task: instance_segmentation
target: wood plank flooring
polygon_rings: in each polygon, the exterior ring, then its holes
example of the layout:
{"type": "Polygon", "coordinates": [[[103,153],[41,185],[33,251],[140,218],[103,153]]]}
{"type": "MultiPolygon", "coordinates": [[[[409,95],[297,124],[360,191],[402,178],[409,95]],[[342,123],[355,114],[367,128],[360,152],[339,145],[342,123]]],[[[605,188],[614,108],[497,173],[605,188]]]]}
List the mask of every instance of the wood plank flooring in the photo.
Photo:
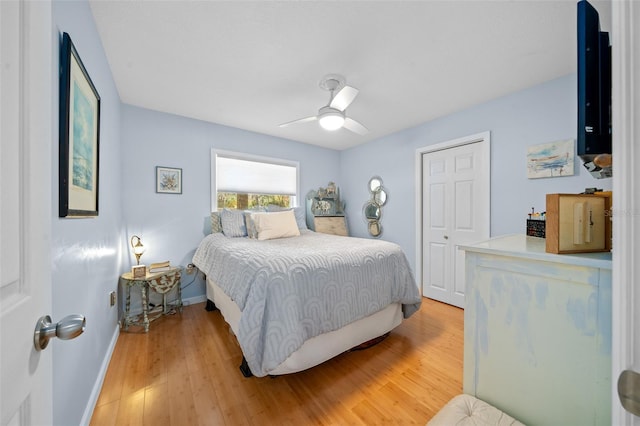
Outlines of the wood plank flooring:
{"type": "Polygon", "coordinates": [[[239,370],[242,355],[236,340],[219,312],[206,312],[203,303],[187,306],[182,314],[168,316],[152,323],[148,335],[134,327],[119,336],[90,425],[230,425],[328,425],[425,424],[450,398],[462,392],[463,340],[463,310],[425,298],[420,310],[394,330],[386,340],[368,349],[346,353],[306,371],[274,378],[244,378],[239,370]]]}

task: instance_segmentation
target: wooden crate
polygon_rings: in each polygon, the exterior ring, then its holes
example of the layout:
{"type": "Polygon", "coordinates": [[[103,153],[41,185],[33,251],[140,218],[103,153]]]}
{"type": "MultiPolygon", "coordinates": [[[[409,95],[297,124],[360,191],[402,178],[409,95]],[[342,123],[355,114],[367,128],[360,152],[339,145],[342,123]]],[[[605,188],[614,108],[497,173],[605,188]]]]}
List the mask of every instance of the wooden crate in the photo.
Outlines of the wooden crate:
{"type": "Polygon", "coordinates": [[[546,252],[553,253],[563,253],[607,252],[611,250],[611,192],[600,192],[592,194],[546,194],[546,252]]]}

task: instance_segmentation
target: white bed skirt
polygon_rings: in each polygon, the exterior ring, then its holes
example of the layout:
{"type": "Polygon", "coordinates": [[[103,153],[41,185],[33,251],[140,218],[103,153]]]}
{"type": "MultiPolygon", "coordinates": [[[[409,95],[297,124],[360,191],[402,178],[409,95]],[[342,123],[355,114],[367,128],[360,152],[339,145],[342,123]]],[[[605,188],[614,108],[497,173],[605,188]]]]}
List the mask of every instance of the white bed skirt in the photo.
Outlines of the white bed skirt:
{"type": "MultiPolygon", "coordinates": [[[[400,303],[395,303],[369,316],[356,321],[345,326],[340,329],[314,337],[306,341],[299,350],[293,353],[281,364],[267,374],[274,375],[280,375],[298,372],[310,368],[330,359],[356,346],[387,333],[400,324],[403,318],[402,307],[400,303]]],[[[238,307],[211,279],[207,279],[206,297],[212,301],[221,312],[225,320],[236,336],[241,313],[238,307]]]]}

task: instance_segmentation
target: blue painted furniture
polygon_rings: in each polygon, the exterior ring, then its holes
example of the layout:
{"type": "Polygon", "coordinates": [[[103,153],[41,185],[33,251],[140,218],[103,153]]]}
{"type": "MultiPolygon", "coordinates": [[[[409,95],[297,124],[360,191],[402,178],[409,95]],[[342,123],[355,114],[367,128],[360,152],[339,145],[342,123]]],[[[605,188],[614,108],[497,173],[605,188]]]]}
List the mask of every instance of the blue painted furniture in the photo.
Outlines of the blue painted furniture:
{"type": "Polygon", "coordinates": [[[466,253],[466,298],[464,320],[465,333],[463,391],[485,401],[528,425],[596,425],[611,424],[611,253],[561,254],[545,253],[545,239],[520,235],[512,235],[492,239],[482,243],[461,247],[466,253]]]}

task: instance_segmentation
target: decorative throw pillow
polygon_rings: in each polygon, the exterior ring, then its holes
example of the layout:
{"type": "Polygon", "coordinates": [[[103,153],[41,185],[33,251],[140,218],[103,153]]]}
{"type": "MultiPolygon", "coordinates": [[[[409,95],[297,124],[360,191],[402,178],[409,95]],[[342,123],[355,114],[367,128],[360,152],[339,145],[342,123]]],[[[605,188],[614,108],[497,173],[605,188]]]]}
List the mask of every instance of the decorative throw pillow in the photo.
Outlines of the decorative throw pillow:
{"type": "Polygon", "coordinates": [[[219,233],[223,232],[222,229],[221,219],[220,216],[220,212],[211,212],[211,233],[219,233]]]}
{"type": "Polygon", "coordinates": [[[237,210],[223,209],[221,214],[221,218],[222,230],[225,236],[230,237],[242,237],[247,236],[247,229],[245,224],[244,215],[244,211],[237,210]]]}
{"type": "Polygon", "coordinates": [[[278,212],[282,211],[293,210],[295,215],[297,225],[300,230],[308,229],[306,222],[306,212],[304,207],[302,206],[291,208],[287,207],[283,207],[275,205],[267,205],[267,212],[278,212]]]}
{"type": "Polygon", "coordinates": [[[255,223],[252,217],[253,212],[249,211],[245,211],[244,213],[246,229],[247,229],[247,234],[249,238],[256,239],[258,238],[258,233],[256,228],[255,223]]]}
{"type": "Polygon", "coordinates": [[[297,225],[300,230],[303,230],[308,229],[306,221],[306,211],[304,206],[294,207],[294,212],[296,220],[297,225]]]}
{"type": "Polygon", "coordinates": [[[300,234],[295,218],[294,212],[290,210],[280,212],[262,213],[253,213],[251,216],[252,218],[258,233],[258,240],[264,240],[281,238],[299,236],[300,234]]]}

